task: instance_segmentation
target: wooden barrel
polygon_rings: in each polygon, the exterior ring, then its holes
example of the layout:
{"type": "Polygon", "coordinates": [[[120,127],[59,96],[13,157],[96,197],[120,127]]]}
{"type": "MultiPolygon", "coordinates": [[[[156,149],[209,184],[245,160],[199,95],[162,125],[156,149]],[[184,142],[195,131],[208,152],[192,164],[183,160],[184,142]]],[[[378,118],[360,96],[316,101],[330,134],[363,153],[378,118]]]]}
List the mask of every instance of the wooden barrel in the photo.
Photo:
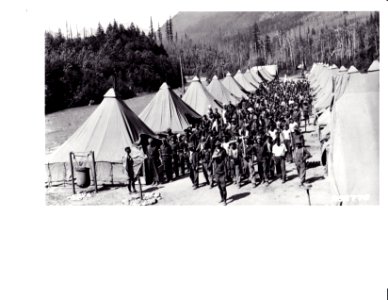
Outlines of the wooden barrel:
{"type": "Polygon", "coordinates": [[[90,179],[90,169],[86,167],[80,167],[75,169],[76,173],[75,175],[76,179],[76,183],[79,187],[84,188],[89,187],[91,182],[90,179]]]}

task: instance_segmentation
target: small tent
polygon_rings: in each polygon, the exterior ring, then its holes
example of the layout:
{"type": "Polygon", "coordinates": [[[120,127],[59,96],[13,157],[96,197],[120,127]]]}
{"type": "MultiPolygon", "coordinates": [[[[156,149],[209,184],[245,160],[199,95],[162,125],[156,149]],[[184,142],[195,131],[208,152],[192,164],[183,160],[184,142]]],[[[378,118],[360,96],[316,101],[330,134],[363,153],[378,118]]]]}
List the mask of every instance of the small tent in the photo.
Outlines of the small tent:
{"type": "Polygon", "coordinates": [[[69,152],[82,153],[94,151],[97,173],[97,181],[104,182],[118,182],[125,181],[126,177],[122,165],[122,160],[125,153],[124,148],[129,146],[132,150],[131,154],[135,162],[134,168],[136,173],[139,169],[144,159],[144,154],[141,145],[146,138],[155,136],[154,132],[146,125],[141,120],[124,102],[117,100],[113,89],[109,89],[101,103],[81,126],[57,149],[47,157],[46,163],[49,183],[63,182],[72,178],[69,166],[69,152]]]}
{"type": "Polygon", "coordinates": [[[258,67],[256,66],[257,67],[252,67],[250,70],[251,74],[253,78],[256,82],[261,83],[263,82],[263,80],[258,74],[258,67]]]}
{"type": "Polygon", "coordinates": [[[259,83],[255,80],[251,73],[249,69],[247,69],[243,75],[248,82],[252,84],[256,89],[260,88],[260,87],[259,83]]]}
{"type": "Polygon", "coordinates": [[[230,72],[227,72],[226,76],[222,80],[222,84],[229,90],[231,94],[238,98],[240,100],[244,99],[248,99],[248,96],[241,90],[243,89],[236,80],[232,77],[230,72]]]}
{"type": "Polygon", "coordinates": [[[242,70],[238,70],[234,77],[234,78],[244,90],[250,93],[256,93],[254,92],[258,89],[256,87],[251,84],[251,83],[246,80],[241,71],[242,70]]]}
{"type": "Polygon", "coordinates": [[[209,107],[214,110],[215,108],[222,109],[222,104],[212,95],[210,93],[201,83],[198,77],[196,75],[192,81],[182,98],[188,105],[201,115],[204,115],[208,113],[209,107]]]}
{"type": "Polygon", "coordinates": [[[274,80],[275,78],[276,77],[272,75],[268,72],[267,68],[264,67],[266,66],[258,66],[258,73],[261,78],[266,82],[270,82],[274,80]]]}
{"type": "Polygon", "coordinates": [[[208,91],[219,101],[223,104],[229,104],[230,101],[233,105],[237,105],[239,102],[237,98],[231,94],[231,93],[220,81],[216,75],[214,75],[211,82],[210,83],[207,87],[208,91]]]}
{"type": "Polygon", "coordinates": [[[169,87],[166,83],[163,83],[158,91],[148,105],[144,109],[139,116],[154,132],[158,133],[166,131],[169,127],[174,132],[182,132],[197,120],[198,120],[202,117],[186,103],[172,90],[169,87]]]}

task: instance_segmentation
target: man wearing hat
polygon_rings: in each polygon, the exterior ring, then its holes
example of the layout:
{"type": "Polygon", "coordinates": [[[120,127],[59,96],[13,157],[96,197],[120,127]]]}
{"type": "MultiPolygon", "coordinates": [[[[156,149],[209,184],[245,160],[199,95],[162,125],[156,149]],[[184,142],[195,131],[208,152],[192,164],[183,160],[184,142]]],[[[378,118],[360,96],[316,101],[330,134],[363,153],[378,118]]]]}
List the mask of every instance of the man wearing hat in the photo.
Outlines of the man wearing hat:
{"type": "Polygon", "coordinates": [[[131,195],[132,191],[132,187],[133,188],[133,192],[137,193],[135,186],[135,180],[136,180],[133,167],[134,163],[133,159],[131,156],[131,149],[130,147],[126,147],[125,149],[126,155],[124,158],[123,162],[124,168],[128,176],[128,190],[131,195]]]}
{"type": "Polygon", "coordinates": [[[226,176],[227,172],[226,167],[226,153],[224,149],[222,148],[221,144],[218,140],[216,143],[216,147],[213,154],[212,159],[214,166],[214,172],[215,180],[218,186],[220,192],[221,198],[221,202],[223,202],[225,206],[226,204],[227,195],[226,186],[226,176]]]}
{"type": "Polygon", "coordinates": [[[300,178],[300,186],[303,186],[305,181],[306,173],[306,160],[311,157],[311,155],[307,149],[303,145],[301,140],[297,140],[296,143],[296,148],[294,152],[294,160],[298,174],[300,178]]]}
{"type": "Polygon", "coordinates": [[[190,142],[188,146],[189,154],[189,162],[190,178],[192,182],[194,190],[195,188],[196,190],[199,186],[198,172],[199,168],[199,158],[198,153],[195,148],[193,143],[190,142]]]}

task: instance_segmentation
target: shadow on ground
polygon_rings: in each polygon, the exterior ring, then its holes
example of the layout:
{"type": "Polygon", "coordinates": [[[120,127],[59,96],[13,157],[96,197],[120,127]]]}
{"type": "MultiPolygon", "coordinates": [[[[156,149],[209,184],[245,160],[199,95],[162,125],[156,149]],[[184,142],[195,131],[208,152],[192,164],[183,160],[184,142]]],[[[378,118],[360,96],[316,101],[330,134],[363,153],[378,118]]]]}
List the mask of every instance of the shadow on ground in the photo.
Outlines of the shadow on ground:
{"type": "Polygon", "coordinates": [[[322,180],[325,179],[324,176],[313,176],[315,177],[307,178],[305,182],[308,183],[312,183],[318,180],[322,180]]]}
{"type": "Polygon", "coordinates": [[[233,202],[241,199],[246,197],[250,195],[250,192],[245,192],[237,194],[230,196],[232,197],[229,197],[227,204],[229,204],[233,202]]]}

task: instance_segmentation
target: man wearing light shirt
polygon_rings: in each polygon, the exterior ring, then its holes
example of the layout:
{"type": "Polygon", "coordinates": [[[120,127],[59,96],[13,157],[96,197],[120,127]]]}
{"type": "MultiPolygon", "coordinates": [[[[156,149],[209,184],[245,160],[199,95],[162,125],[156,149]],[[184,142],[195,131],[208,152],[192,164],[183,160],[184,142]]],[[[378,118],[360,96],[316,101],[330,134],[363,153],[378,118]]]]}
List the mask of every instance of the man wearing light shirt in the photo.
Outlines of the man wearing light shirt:
{"type": "Polygon", "coordinates": [[[283,142],[282,144],[280,141],[280,136],[278,133],[276,140],[276,141],[272,148],[272,151],[275,162],[275,168],[277,171],[278,176],[279,174],[279,169],[281,170],[282,182],[283,183],[285,183],[286,179],[285,157],[287,151],[286,147],[283,142]]]}
{"type": "Polygon", "coordinates": [[[285,124],[285,128],[282,131],[282,133],[284,140],[283,140],[285,147],[286,145],[287,153],[286,155],[287,161],[292,162],[291,144],[291,132],[290,128],[288,124],[285,124]]]}

